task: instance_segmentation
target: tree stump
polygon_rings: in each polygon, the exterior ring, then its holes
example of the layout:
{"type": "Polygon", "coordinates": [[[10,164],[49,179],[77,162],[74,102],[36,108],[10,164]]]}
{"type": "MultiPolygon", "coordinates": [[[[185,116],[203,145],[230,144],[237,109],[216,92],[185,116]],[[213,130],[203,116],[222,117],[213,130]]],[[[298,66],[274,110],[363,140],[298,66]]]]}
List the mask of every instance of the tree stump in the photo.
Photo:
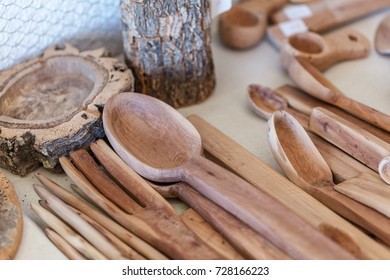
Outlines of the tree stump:
{"type": "Polygon", "coordinates": [[[0,73],[0,166],[22,176],[42,165],[47,168],[55,170],[59,165],[58,158],[77,148],[86,147],[95,140],[104,136],[100,107],[104,105],[107,99],[116,93],[133,90],[134,81],[131,71],[126,65],[111,57],[107,57],[105,49],[81,52],[67,44],[63,50],[55,47],[47,49],[43,55],[32,59],[0,73]]]}
{"type": "Polygon", "coordinates": [[[212,93],[215,86],[215,77],[211,46],[211,17],[209,0],[164,0],[160,1],[144,0],[121,0],[123,37],[126,62],[133,72],[135,79],[135,91],[153,96],[176,108],[193,104],[203,101],[212,93]]]}

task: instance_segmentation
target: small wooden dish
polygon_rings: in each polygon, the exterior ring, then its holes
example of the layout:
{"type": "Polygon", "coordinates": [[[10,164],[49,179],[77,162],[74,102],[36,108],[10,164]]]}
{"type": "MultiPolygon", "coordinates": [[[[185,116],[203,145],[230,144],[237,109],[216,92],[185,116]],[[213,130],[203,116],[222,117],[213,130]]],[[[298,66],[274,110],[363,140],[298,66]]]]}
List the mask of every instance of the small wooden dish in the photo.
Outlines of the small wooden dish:
{"type": "Polygon", "coordinates": [[[81,52],[68,44],[62,49],[52,47],[46,50],[43,55],[17,65],[10,69],[0,73],[0,166],[22,176],[42,165],[47,168],[54,169],[58,166],[58,158],[76,148],[85,147],[98,138],[104,136],[99,106],[104,104],[109,97],[117,93],[133,89],[133,76],[130,70],[116,59],[107,56],[105,49],[81,52]]]}

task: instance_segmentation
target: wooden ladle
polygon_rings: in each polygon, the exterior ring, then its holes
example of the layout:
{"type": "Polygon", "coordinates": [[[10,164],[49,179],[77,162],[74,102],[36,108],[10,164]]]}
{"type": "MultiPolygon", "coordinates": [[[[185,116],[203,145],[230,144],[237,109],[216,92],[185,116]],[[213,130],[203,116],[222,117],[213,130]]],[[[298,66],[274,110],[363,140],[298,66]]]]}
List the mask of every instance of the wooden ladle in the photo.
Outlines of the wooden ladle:
{"type": "Polygon", "coordinates": [[[244,49],[252,47],[258,43],[263,38],[268,22],[268,14],[287,3],[287,0],[275,0],[271,1],[265,0],[244,0],[234,6],[228,11],[220,15],[218,31],[219,29],[219,36],[221,40],[226,46],[237,49],[244,49]]]}
{"type": "Polygon", "coordinates": [[[355,116],[389,132],[390,132],[390,116],[384,113],[374,109],[351,98],[345,95],[332,83],[315,67],[312,65],[305,59],[299,57],[295,57],[285,53],[280,55],[282,63],[291,78],[299,88],[311,95],[327,103],[331,104],[352,114],[355,116]]]}
{"type": "Polygon", "coordinates": [[[285,54],[292,56],[300,57],[305,59],[318,69],[322,71],[340,61],[356,59],[366,57],[369,53],[370,47],[370,43],[366,37],[359,32],[352,29],[342,29],[342,30],[334,32],[328,35],[322,36],[314,32],[304,32],[295,34],[289,37],[282,48],[282,55],[285,54]]]}
{"type": "Polygon", "coordinates": [[[125,92],[114,96],[106,103],[103,113],[103,123],[107,138],[120,157],[138,173],[150,180],[158,182],[169,182],[182,181],[187,183],[202,194],[223,208],[243,221],[293,258],[336,259],[352,258],[350,254],[346,252],[305,221],[296,215],[284,205],[260,191],[245,181],[201,156],[202,152],[202,145],[200,135],[188,120],[170,106],[155,98],[143,94],[125,92]]]}
{"type": "MultiPolygon", "coordinates": [[[[327,163],[317,149],[304,129],[295,118],[285,111],[276,111],[268,121],[268,140],[271,150],[280,166],[290,180],[302,188],[309,190],[317,196],[324,204],[329,205],[333,201],[339,203],[342,201],[336,194],[332,193],[332,188],[343,193],[356,200],[369,206],[386,215],[389,215],[389,192],[370,174],[364,173],[356,177],[336,185],[334,184],[332,173],[327,163]],[[385,198],[378,200],[379,193],[386,194],[385,198]],[[316,195],[313,189],[318,189],[316,195]],[[364,195],[358,193],[362,191],[364,195]],[[387,206],[384,202],[387,201],[387,206]]],[[[349,200],[344,199],[345,203],[349,200]]]]}
{"type": "Polygon", "coordinates": [[[0,260],[13,259],[15,256],[19,247],[22,238],[23,224],[23,214],[19,199],[16,192],[14,188],[4,174],[0,170],[0,260]]]}

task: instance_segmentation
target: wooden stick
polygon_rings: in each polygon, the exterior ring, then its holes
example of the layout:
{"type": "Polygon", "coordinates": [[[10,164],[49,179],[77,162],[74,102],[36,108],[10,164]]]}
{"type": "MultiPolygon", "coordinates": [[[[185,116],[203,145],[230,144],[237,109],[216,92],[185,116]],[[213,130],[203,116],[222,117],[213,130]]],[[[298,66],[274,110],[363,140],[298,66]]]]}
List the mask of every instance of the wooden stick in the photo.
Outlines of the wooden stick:
{"type": "Polygon", "coordinates": [[[37,185],[33,185],[36,192],[47,204],[55,213],[63,219],[82,235],[93,245],[105,255],[109,258],[114,260],[123,259],[127,259],[109,240],[83,219],[69,207],[59,199],[52,194],[48,191],[37,185]]]}
{"type": "Polygon", "coordinates": [[[53,230],[49,228],[45,228],[45,232],[48,237],[67,258],[71,260],[85,260],[86,258],[81,254],[69,243],[57,233],[53,230]]]}
{"type": "Polygon", "coordinates": [[[107,258],[99,251],[94,247],[86,240],[69,227],[57,217],[53,214],[47,210],[35,204],[30,204],[33,210],[45,223],[60,235],[70,244],[85,256],[89,259],[100,260],[106,260],[107,258]]]}
{"type": "Polygon", "coordinates": [[[153,247],[120,225],[85,202],[64,189],[60,186],[45,176],[38,173],[34,174],[40,182],[53,193],[60,198],[69,205],[77,209],[81,212],[87,215],[102,225],[120,238],[120,239],[131,247],[135,249],[147,258],[154,260],[163,260],[168,258],[153,247]]]}

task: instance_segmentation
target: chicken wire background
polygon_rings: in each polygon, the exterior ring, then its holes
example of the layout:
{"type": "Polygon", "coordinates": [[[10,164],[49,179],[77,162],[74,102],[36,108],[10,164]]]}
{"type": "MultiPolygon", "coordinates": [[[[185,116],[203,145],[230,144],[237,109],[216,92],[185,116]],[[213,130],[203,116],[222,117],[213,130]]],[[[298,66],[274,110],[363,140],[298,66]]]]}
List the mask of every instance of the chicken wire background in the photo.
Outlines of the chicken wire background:
{"type": "Polygon", "coordinates": [[[4,0],[0,0],[0,70],[6,69],[29,58],[40,54],[48,47],[55,44],[61,45],[64,43],[70,43],[81,50],[94,49],[94,48],[105,47],[114,55],[121,53],[122,49],[121,24],[120,8],[119,6],[121,0],[4,0]]]}

